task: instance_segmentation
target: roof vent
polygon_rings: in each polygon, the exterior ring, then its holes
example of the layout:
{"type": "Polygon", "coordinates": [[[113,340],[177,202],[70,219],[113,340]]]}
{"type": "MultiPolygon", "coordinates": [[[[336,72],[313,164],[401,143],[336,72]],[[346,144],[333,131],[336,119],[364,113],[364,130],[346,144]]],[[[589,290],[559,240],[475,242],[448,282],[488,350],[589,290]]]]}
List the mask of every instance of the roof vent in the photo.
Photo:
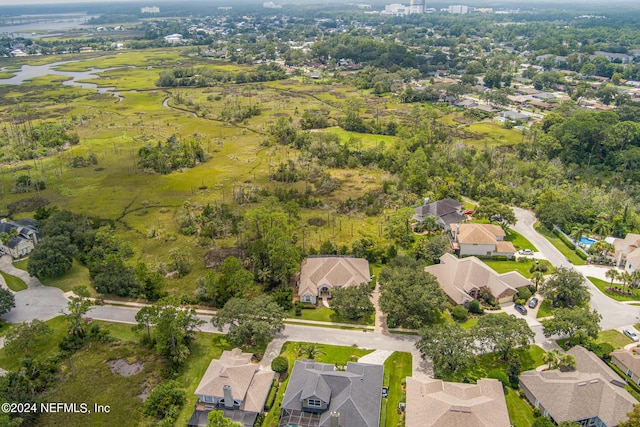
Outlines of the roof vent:
{"type": "Polygon", "coordinates": [[[584,386],[588,384],[586,382],[582,382],[577,384],[579,386],[584,386]]]}

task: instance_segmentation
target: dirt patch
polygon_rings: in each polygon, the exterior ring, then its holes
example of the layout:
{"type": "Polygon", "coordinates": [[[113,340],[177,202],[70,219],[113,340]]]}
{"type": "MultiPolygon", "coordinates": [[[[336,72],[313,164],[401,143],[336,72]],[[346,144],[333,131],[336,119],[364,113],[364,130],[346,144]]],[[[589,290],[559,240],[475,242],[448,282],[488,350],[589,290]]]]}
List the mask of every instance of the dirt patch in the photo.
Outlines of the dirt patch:
{"type": "Polygon", "coordinates": [[[136,374],[142,371],[144,367],[144,363],[137,361],[130,364],[124,359],[117,359],[115,360],[111,360],[106,362],[109,367],[113,373],[116,373],[124,377],[128,377],[136,374]]]}
{"type": "Polygon", "coordinates": [[[151,388],[147,381],[146,380],[143,384],[143,390],[137,397],[141,399],[142,403],[143,401],[144,403],[149,396],[151,391],[151,388]]]}

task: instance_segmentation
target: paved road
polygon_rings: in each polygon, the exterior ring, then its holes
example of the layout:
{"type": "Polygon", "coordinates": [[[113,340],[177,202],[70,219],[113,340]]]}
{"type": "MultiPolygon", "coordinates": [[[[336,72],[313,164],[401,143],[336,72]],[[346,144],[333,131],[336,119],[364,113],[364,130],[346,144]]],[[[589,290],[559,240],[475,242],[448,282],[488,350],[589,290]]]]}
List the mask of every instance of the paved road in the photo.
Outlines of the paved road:
{"type": "MultiPolygon", "coordinates": [[[[635,307],[620,303],[610,298],[601,292],[589,281],[585,279],[585,283],[588,285],[591,296],[590,306],[598,311],[602,316],[601,326],[603,330],[612,329],[621,329],[640,322],[640,307],[635,307]]],[[[533,225],[536,219],[533,213],[527,210],[518,208],[514,208],[517,220],[514,230],[521,234],[534,244],[543,255],[544,258],[549,260],[554,267],[565,267],[574,268],[578,271],[588,271],[588,269],[580,266],[574,266],[568,262],[561,252],[557,249],[545,238],[534,230],[533,225]]]]}

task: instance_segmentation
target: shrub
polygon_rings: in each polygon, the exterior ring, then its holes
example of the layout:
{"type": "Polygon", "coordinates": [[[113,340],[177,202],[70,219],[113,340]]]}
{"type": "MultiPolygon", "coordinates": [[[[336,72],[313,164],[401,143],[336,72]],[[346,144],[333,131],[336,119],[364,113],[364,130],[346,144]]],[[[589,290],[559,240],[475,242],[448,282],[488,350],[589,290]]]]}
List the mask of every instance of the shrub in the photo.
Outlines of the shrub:
{"type": "Polygon", "coordinates": [[[518,298],[522,299],[526,301],[527,300],[532,296],[531,291],[528,289],[529,288],[524,286],[518,289],[518,295],[517,293],[518,298]]]}
{"type": "Polygon", "coordinates": [[[576,250],[575,252],[578,256],[580,258],[583,260],[587,260],[588,256],[588,255],[583,252],[579,250],[576,250]]]}
{"type": "Polygon", "coordinates": [[[464,306],[458,305],[451,310],[451,314],[454,320],[458,321],[459,322],[463,322],[467,320],[468,316],[468,311],[464,306]]]}
{"type": "Polygon", "coordinates": [[[576,248],[575,244],[568,239],[561,233],[556,229],[554,227],[553,233],[560,238],[560,239],[566,246],[572,250],[575,250],[576,248]]]}
{"type": "Polygon", "coordinates": [[[274,359],[273,360],[271,364],[271,369],[275,372],[281,374],[287,371],[288,369],[288,362],[286,358],[282,357],[279,356],[274,359]]]}
{"type": "Polygon", "coordinates": [[[479,301],[474,299],[470,302],[468,306],[468,310],[470,313],[477,314],[483,314],[484,310],[481,306],[479,301]]]}
{"type": "Polygon", "coordinates": [[[186,399],[185,391],[179,388],[179,384],[175,381],[171,380],[161,384],[151,391],[150,395],[145,402],[143,411],[145,415],[160,419],[165,418],[171,411],[175,407],[181,408],[184,404],[186,399]]]}
{"type": "Polygon", "coordinates": [[[277,380],[274,379],[271,386],[270,390],[265,403],[264,408],[267,412],[268,411],[272,408],[274,403],[277,396],[278,388],[278,384],[277,380]]]}

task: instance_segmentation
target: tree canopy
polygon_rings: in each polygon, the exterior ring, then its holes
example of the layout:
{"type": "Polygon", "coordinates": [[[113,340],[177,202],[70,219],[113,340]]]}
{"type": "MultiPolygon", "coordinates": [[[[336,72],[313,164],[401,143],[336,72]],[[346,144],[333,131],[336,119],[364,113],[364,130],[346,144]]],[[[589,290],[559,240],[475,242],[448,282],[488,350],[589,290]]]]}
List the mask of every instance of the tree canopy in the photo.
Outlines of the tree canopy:
{"type": "Polygon", "coordinates": [[[470,332],[463,329],[456,323],[446,323],[426,328],[421,331],[421,338],[415,345],[421,353],[423,358],[431,357],[433,361],[436,376],[440,378],[455,374],[466,369],[471,365],[475,355],[474,353],[476,349],[474,342],[474,338],[470,332]]]}
{"type": "Polygon", "coordinates": [[[15,298],[13,294],[10,290],[4,288],[0,288],[0,315],[6,314],[15,307],[15,298]]]}
{"type": "Polygon", "coordinates": [[[541,294],[548,298],[552,299],[555,306],[569,308],[576,306],[580,306],[587,303],[590,299],[590,294],[584,278],[582,274],[573,269],[563,267],[559,267],[545,283],[541,286],[540,290],[541,294]]]}
{"type": "Polygon", "coordinates": [[[553,318],[542,321],[545,336],[560,335],[565,336],[569,338],[569,342],[575,344],[581,342],[588,337],[596,339],[600,330],[600,323],[602,316],[595,310],[591,311],[587,308],[576,307],[572,309],[562,308],[557,309],[553,318]]]}
{"type": "Polygon", "coordinates": [[[351,320],[357,320],[367,315],[376,312],[370,298],[370,289],[368,284],[362,284],[358,286],[350,286],[332,290],[331,295],[331,307],[339,317],[351,320]]]}
{"type": "Polygon", "coordinates": [[[507,360],[510,352],[513,348],[527,346],[534,341],[535,335],[528,325],[525,319],[510,315],[506,316],[502,315],[487,315],[479,317],[477,325],[473,329],[475,337],[482,342],[483,347],[487,348],[500,353],[503,360],[507,360]]]}

